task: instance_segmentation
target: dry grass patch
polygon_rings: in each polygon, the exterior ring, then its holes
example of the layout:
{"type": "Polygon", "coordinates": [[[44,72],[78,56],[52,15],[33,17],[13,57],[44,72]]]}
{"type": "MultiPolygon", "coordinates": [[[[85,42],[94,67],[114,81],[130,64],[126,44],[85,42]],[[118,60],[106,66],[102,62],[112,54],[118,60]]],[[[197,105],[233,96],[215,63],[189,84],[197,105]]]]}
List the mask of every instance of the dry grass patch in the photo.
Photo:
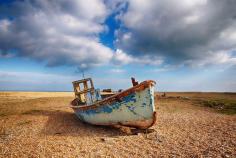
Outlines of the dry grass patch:
{"type": "Polygon", "coordinates": [[[169,92],[171,93],[166,93],[166,96],[164,97],[160,97],[163,94],[161,93],[157,93],[157,96],[161,99],[162,103],[173,101],[181,102],[185,102],[186,101],[191,104],[198,106],[203,106],[208,107],[218,112],[231,115],[234,114],[236,114],[236,93],[211,93],[191,92],[189,93],[185,92],[177,93],[169,92]]]}

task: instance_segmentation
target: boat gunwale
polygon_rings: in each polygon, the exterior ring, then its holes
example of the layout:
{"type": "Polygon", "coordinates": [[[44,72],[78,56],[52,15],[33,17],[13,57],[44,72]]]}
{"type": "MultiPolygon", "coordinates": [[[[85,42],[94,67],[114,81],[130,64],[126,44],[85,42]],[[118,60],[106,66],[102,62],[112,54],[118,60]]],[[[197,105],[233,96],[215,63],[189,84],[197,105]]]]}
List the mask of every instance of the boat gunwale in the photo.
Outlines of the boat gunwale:
{"type": "Polygon", "coordinates": [[[101,106],[106,106],[104,105],[110,104],[114,102],[118,102],[122,101],[122,98],[132,93],[141,91],[150,86],[154,86],[156,83],[155,81],[151,80],[147,80],[145,81],[144,81],[139,84],[128,89],[116,94],[106,98],[100,101],[95,102],[94,104],[88,105],[84,105],[80,106],[74,105],[77,98],[74,99],[71,103],[71,108],[75,110],[80,110],[84,111],[92,109],[95,109],[101,106]]]}

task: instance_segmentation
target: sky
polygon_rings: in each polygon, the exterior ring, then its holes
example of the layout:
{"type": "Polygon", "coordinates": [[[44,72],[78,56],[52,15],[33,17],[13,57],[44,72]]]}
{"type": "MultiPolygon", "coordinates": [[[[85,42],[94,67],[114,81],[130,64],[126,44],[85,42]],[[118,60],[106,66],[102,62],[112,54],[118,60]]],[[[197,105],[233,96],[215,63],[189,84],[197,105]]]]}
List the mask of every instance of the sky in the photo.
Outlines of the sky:
{"type": "Polygon", "coordinates": [[[219,92],[236,92],[236,0],[154,0],[52,0],[0,0],[0,90],[7,91],[72,91],[72,81],[81,79],[83,71],[86,77],[92,77],[96,88],[103,88],[124,89],[131,86],[131,77],[135,77],[139,81],[156,80],[156,91],[186,91],[219,92]]]}

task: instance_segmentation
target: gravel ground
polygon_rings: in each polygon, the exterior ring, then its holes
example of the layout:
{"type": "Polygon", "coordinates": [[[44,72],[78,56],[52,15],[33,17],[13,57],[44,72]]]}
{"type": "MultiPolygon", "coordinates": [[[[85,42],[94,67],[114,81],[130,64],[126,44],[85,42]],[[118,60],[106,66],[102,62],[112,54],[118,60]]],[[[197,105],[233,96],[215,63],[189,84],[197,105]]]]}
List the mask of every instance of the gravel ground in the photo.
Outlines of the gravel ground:
{"type": "Polygon", "coordinates": [[[67,93],[58,95],[53,93],[47,94],[23,94],[19,92],[14,93],[10,92],[13,94],[0,93],[0,157],[227,157],[236,157],[236,115],[229,115],[218,113],[208,108],[195,105],[190,99],[186,100],[180,99],[156,99],[157,115],[157,122],[146,135],[143,131],[134,132],[137,134],[132,134],[132,129],[122,127],[112,128],[88,125],[83,123],[78,120],[71,109],[65,107],[73,97],[73,94],[67,93]]]}

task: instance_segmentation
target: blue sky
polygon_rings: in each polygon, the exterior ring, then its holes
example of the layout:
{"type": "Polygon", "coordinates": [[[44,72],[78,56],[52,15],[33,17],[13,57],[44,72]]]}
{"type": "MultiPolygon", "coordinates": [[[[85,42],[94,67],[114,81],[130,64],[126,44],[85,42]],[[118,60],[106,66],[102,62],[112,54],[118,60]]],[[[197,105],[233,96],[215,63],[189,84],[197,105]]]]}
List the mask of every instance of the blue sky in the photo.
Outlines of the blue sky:
{"type": "Polygon", "coordinates": [[[0,1],[0,90],[49,91],[72,91],[71,82],[82,77],[82,71],[86,72],[84,77],[92,77],[97,88],[125,89],[131,86],[130,78],[134,77],[139,81],[150,79],[157,81],[156,91],[211,91],[236,92],[236,87],[236,17],[236,1],[223,0],[219,1],[211,0],[184,0],[181,4],[176,0],[158,0],[154,2],[150,0],[145,1],[139,0],[90,0],[85,2],[81,0],[70,0],[48,1],[32,0],[18,1],[11,0],[7,1],[0,1]]]}

